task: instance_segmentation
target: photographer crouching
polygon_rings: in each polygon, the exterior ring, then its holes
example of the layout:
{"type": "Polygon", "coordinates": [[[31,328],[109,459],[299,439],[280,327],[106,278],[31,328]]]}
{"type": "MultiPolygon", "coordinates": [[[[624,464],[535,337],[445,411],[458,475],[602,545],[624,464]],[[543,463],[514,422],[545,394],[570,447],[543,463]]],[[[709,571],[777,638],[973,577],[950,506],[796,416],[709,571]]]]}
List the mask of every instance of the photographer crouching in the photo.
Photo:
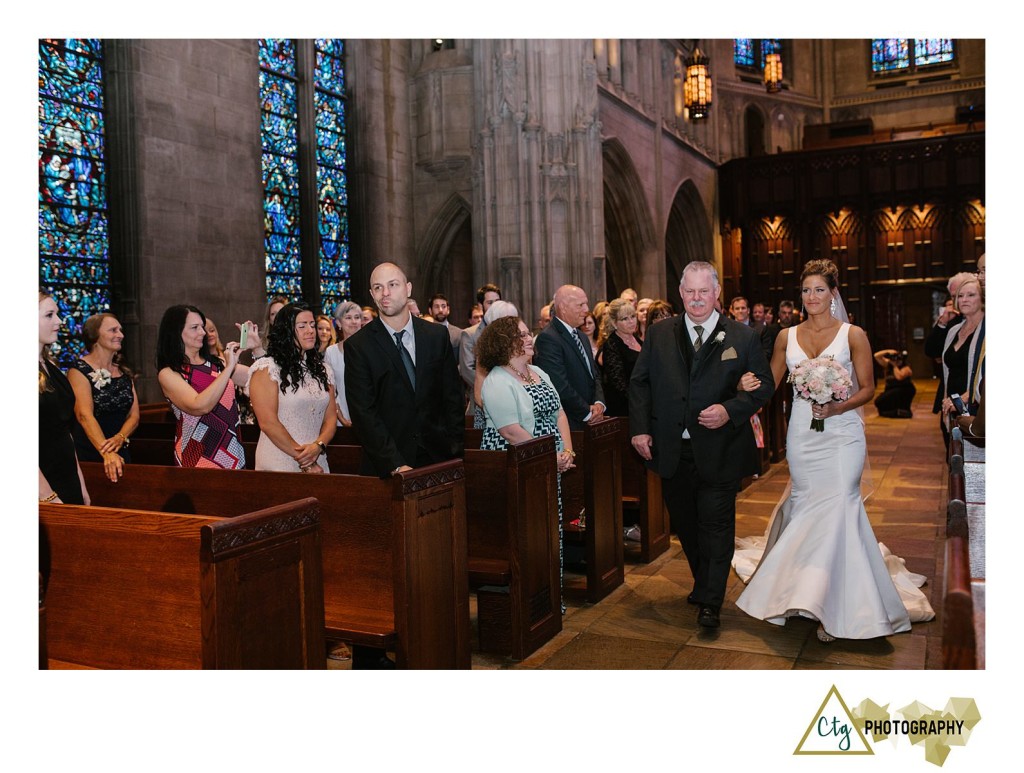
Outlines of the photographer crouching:
{"type": "Polygon", "coordinates": [[[907,350],[899,352],[893,349],[884,349],[874,353],[873,358],[884,370],[885,382],[884,389],[874,402],[880,416],[888,418],[912,418],[911,405],[916,393],[916,388],[912,380],[912,370],[907,363],[907,350]]]}

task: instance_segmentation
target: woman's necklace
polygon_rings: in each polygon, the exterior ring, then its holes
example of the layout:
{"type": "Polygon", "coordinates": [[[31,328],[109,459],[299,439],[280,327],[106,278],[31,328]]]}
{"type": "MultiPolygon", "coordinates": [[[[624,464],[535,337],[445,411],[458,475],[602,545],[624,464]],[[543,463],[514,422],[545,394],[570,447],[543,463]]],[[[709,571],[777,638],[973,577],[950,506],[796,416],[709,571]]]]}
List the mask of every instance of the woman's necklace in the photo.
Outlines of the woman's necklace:
{"type": "Polygon", "coordinates": [[[537,383],[529,370],[525,373],[516,368],[510,363],[506,366],[513,372],[526,384],[531,385],[537,383]]]}

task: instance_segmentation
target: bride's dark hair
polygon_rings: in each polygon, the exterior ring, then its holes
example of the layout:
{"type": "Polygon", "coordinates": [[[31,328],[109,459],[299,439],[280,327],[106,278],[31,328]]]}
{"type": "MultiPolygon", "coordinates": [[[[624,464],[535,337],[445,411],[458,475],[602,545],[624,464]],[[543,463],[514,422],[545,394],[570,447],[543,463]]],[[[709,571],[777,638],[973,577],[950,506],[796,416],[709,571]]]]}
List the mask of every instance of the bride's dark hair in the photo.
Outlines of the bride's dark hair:
{"type": "Polygon", "coordinates": [[[835,290],[838,286],[839,272],[838,268],[834,262],[828,259],[815,259],[807,262],[802,272],[800,279],[801,286],[807,277],[812,276],[822,276],[831,290],[835,290]]]}

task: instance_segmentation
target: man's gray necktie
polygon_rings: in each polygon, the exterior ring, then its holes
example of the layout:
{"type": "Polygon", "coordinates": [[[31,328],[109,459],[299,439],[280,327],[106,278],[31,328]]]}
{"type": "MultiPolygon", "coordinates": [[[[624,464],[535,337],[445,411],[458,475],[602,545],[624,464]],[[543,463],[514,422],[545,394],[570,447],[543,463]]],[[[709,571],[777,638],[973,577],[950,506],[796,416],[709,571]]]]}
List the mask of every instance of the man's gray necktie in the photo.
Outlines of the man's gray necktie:
{"type": "Polygon", "coordinates": [[[587,367],[589,373],[593,375],[591,370],[589,357],[587,351],[587,344],[584,343],[583,336],[579,329],[574,330],[574,335],[577,345],[587,367]]]}
{"type": "Polygon", "coordinates": [[[694,351],[697,352],[701,349],[703,343],[702,338],[703,333],[704,329],[702,325],[695,325],[694,328],[697,334],[697,337],[693,345],[694,347],[694,351]]]}
{"type": "Polygon", "coordinates": [[[406,331],[402,330],[394,333],[394,336],[399,349],[401,358],[406,370],[410,381],[414,389],[416,384],[415,373],[415,367],[410,354],[403,343],[403,338],[406,331]]]}

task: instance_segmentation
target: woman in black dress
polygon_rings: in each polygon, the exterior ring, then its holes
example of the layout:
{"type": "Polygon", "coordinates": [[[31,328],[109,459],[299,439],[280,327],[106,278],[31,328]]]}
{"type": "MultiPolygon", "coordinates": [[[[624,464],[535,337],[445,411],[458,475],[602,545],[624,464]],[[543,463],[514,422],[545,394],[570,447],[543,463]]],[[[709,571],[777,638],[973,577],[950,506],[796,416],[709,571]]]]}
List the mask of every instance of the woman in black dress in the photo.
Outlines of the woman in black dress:
{"type": "Polygon", "coordinates": [[[636,310],[628,301],[620,298],[610,302],[607,306],[601,356],[603,364],[602,377],[606,407],[605,416],[624,417],[629,413],[628,395],[630,378],[641,349],[641,342],[637,334],[638,323],[636,310]]]}
{"type": "Polygon", "coordinates": [[[67,379],[50,357],[49,348],[57,339],[61,324],[56,303],[48,294],[39,294],[39,502],[90,505],[90,500],[77,458],[72,433],[75,400],[74,393],[67,379]]]}
{"type": "Polygon", "coordinates": [[[66,374],[75,394],[75,413],[77,420],[73,435],[79,460],[103,462],[106,476],[115,483],[123,473],[123,463],[130,461],[129,438],[139,424],[139,406],[131,371],[124,363],[122,353],[124,334],[117,318],[108,312],[91,316],[84,322],[82,335],[87,351],[66,374]]]}

